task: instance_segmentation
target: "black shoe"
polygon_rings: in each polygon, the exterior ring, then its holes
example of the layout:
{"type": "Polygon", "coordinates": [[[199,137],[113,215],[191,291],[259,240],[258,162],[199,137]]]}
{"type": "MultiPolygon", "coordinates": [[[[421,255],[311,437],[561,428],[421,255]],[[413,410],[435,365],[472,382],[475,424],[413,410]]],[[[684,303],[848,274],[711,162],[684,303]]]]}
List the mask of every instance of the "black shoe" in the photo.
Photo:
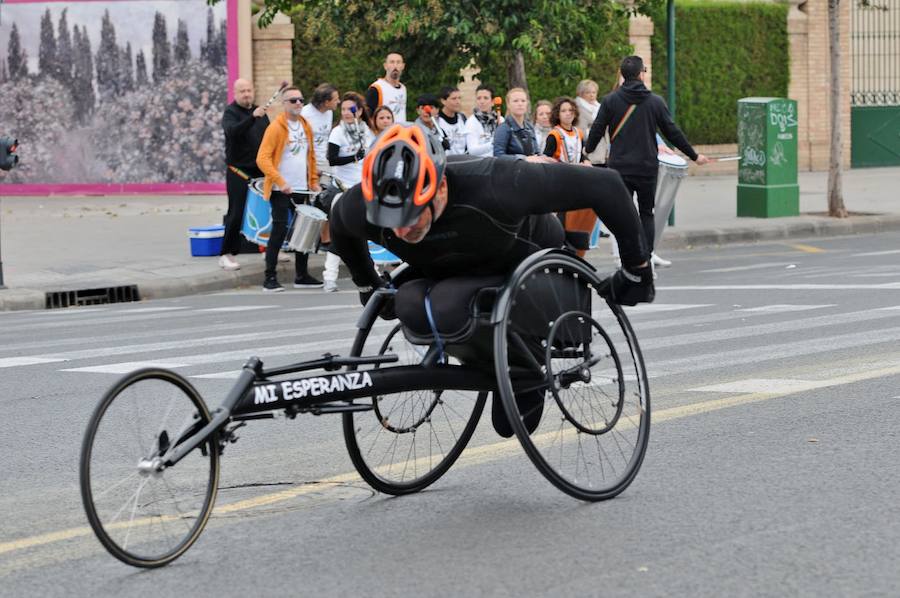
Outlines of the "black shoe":
{"type": "MultiPolygon", "coordinates": [[[[544,404],[544,391],[534,391],[516,396],[516,402],[524,424],[529,434],[533,433],[537,428],[542,416],[544,404]]],[[[501,437],[507,438],[512,437],[514,433],[502,405],[502,400],[494,392],[492,406],[492,423],[495,430],[501,437]]]]}
{"type": "Polygon", "coordinates": [[[309,289],[322,288],[324,283],[308,274],[301,277],[295,278],[294,283],[294,288],[303,289],[309,289]]]}
{"type": "Polygon", "coordinates": [[[277,278],[273,277],[268,277],[264,280],[263,287],[263,292],[282,292],[285,290],[283,286],[279,284],[277,278]]]}

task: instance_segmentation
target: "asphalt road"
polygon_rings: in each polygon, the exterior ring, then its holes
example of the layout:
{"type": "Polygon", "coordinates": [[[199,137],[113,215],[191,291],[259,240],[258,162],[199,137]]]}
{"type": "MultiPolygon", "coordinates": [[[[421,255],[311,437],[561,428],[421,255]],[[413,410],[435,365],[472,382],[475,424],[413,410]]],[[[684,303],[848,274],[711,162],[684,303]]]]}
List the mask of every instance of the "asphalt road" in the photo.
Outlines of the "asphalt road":
{"type": "Polygon", "coordinates": [[[266,296],[255,290],[59,311],[0,313],[0,403],[4,413],[0,447],[6,463],[0,486],[0,596],[292,595],[900,596],[900,317],[900,233],[671,252],[674,267],[661,271],[656,304],[629,309],[648,364],[653,408],[651,443],[636,481],[615,500],[585,505],[557,491],[536,471],[515,442],[499,439],[484,416],[469,449],[446,476],[421,494],[394,499],[373,492],[355,476],[342,439],[339,418],[331,416],[252,422],[224,455],[218,507],[199,541],[175,563],[160,570],[140,571],[121,564],[104,551],[87,526],[78,491],[78,457],[85,425],[100,396],[122,373],[147,364],[166,365],[187,376],[214,408],[246,356],[259,354],[269,365],[348,349],[358,308],[350,287],[335,295],[301,290],[266,296]]]}

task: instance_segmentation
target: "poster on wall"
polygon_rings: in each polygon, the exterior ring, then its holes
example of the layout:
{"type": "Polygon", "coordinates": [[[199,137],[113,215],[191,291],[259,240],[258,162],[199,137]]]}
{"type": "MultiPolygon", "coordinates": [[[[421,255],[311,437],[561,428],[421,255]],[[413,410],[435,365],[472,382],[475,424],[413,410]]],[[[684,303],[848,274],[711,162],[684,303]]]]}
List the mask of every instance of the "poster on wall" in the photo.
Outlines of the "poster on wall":
{"type": "Polygon", "coordinates": [[[5,0],[0,3],[0,134],[19,139],[19,165],[0,181],[0,194],[189,192],[216,192],[224,190],[224,137],[220,123],[231,81],[236,77],[236,0],[225,0],[210,8],[205,0],[77,0],[63,1],[5,0]]]}

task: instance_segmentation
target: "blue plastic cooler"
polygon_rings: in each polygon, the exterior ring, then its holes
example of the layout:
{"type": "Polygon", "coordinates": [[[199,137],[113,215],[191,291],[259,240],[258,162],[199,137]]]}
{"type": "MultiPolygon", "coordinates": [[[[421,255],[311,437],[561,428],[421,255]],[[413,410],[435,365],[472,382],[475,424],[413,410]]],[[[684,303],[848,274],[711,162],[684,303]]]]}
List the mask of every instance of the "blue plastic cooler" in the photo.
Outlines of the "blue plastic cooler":
{"type": "Polygon", "coordinates": [[[214,225],[216,226],[196,227],[190,227],[188,235],[190,240],[191,256],[216,256],[220,254],[222,248],[224,233],[224,225],[214,225]]]}

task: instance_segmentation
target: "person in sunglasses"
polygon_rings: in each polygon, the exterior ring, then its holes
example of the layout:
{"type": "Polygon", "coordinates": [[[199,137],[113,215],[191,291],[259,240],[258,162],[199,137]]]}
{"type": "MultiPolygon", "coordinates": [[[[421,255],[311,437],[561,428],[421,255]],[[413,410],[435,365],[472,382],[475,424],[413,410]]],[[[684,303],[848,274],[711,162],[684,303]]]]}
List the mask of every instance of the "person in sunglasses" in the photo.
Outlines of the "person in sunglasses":
{"type": "MultiPolygon", "coordinates": [[[[301,191],[320,191],[314,146],[314,137],[310,124],[301,114],[304,102],[303,93],[296,87],[290,86],[282,92],[283,111],[266,130],[256,159],[258,167],[264,174],[263,197],[272,204],[272,229],[265,253],[265,276],[263,286],[264,292],[279,292],[284,290],[277,279],[278,254],[286,236],[288,219],[294,204],[306,202],[308,196],[301,191]]],[[[324,284],[310,275],[308,271],[308,254],[295,252],[295,288],[321,288],[324,284]]]]}

